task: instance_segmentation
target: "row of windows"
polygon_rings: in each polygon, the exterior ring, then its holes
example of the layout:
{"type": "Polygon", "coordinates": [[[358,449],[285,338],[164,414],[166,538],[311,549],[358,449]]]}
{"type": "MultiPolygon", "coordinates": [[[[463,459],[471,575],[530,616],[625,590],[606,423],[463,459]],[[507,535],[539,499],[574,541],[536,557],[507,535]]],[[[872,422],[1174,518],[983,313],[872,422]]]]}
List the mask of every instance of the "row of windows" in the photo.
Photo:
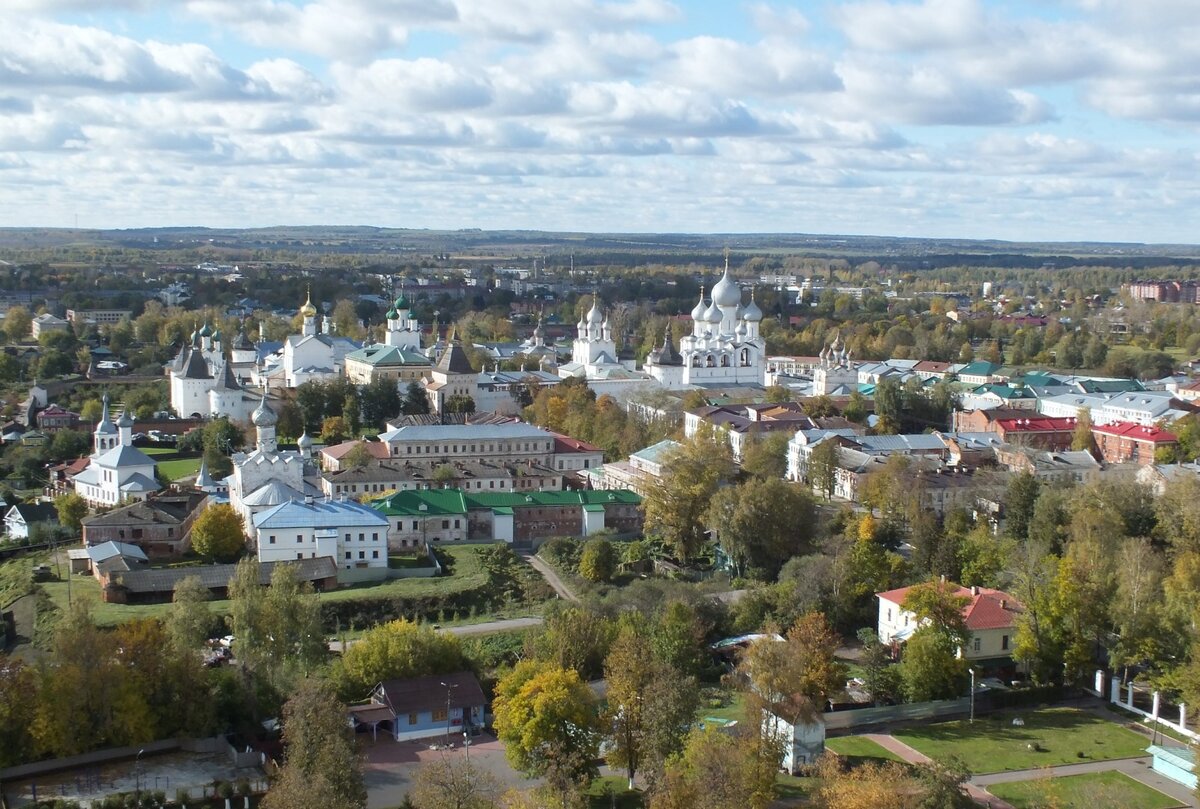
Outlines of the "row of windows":
{"type": "MultiPolygon", "coordinates": [[[[366,559],[365,551],[358,551],[358,560],[366,559]]],[[[379,551],[377,550],[372,551],[371,559],[379,559],[379,551]]],[[[351,560],[353,551],[346,551],[344,556],[346,560],[351,560]]]]}
{"type": "MultiPolygon", "coordinates": [[[[379,542],[379,532],[372,532],[371,537],[371,542],[379,542]]],[[[268,544],[276,544],[276,535],[268,535],[268,544]]],[[[352,542],[352,533],[345,533],[344,538],[344,542],[352,542]]],[[[304,535],[299,533],[296,537],[296,543],[304,543],[304,535]]],[[[365,537],[365,533],[361,532],[358,535],[358,541],[362,542],[366,541],[365,537]]],[[[170,528],[167,535],[170,536],[170,528]]]]}
{"type": "MultiPolygon", "coordinates": [[[[414,446],[410,444],[405,445],[405,455],[442,455],[456,453],[495,453],[551,451],[553,447],[553,442],[546,442],[544,448],[537,442],[518,442],[514,444],[463,444],[414,446]]],[[[393,446],[393,454],[400,455],[400,446],[393,446]]]]}

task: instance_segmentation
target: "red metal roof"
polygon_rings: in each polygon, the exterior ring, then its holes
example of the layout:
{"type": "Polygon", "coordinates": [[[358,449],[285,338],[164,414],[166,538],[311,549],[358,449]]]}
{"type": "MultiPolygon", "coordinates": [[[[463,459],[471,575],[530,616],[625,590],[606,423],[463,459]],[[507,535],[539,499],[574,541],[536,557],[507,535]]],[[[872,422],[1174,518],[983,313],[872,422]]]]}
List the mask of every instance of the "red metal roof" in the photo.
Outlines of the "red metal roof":
{"type": "MultiPolygon", "coordinates": [[[[952,584],[954,595],[967,596],[971,600],[964,606],[963,613],[967,629],[971,631],[1010,628],[1014,626],[1016,614],[1023,611],[1023,607],[1018,600],[1005,592],[989,588],[969,588],[952,584]]],[[[876,594],[880,598],[900,606],[911,587],[906,587],[876,594]]]]}
{"type": "Polygon", "coordinates": [[[1177,443],[1177,436],[1167,431],[1151,426],[1145,426],[1129,422],[1116,422],[1110,424],[1093,427],[1093,433],[1099,433],[1141,441],[1157,443],[1177,443]]]}
{"type": "Polygon", "coordinates": [[[600,448],[581,440],[552,432],[555,442],[555,446],[554,450],[556,453],[571,452],[585,452],[589,453],[598,452],[603,452],[600,448]]]}
{"type": "Polygon", "coordinates": [[[1000,419],[995,423],[1006,432],[1061,432],[1074,430],[1077,424],[1077,419],[1073,417],[1031,417],[1025,418],[1000,419]]]}

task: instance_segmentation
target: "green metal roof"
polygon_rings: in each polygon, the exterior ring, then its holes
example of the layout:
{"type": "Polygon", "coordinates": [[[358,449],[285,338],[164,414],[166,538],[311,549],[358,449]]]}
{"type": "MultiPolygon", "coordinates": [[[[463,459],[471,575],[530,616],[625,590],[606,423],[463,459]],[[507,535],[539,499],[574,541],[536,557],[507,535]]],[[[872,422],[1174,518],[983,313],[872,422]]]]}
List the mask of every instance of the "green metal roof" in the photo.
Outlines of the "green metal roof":
{"type": "Polygon", "coordinates": [[[635,493],[628,490],[543,491],[523,492],[464,492],[458,489],[404,490],[372,502],[371,506],[388,516],[410,516],[440,514],[463,514],[472,509],[489,509],[498,513],[510,513],[514,508],[539,506],[548,507],[578,505],[588,510],[600,509],[609,504],[639,505],[642,499],[635,493]]]}
{"type": "Polygon", "coordinates": [[[401,348],[382,344],[375,344],[354,351],[347,354],[346,359],[365,363],[373,367],[386,366],[430,366],[429,360],[421,354],[411,351],[407,351],[401,348]]]}
{"type": "Polygon", "coordinates": [[[514,510],[512,508],[504,507],[497,507],[492,509],[494,515],[506,515],[511,516],[514,514],[514,510]]]}

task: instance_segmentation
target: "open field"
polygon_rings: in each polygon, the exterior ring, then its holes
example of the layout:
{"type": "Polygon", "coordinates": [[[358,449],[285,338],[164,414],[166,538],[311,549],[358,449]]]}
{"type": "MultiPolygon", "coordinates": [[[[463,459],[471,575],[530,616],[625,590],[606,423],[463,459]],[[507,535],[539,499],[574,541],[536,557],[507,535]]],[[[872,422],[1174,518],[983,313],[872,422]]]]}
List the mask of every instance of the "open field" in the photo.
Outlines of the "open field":
{"type": "Polygon", "coordinates": [[[855,759],[876,759],[894,761],[903,761],[900,757],[887,750],[873,740],[860,736],[829,737],[826,741],[826,748],[844,757],[855,759]]]}
{"type": "Polygon", "coordinates": [[[973,725],[965,720],[938,723],[892,733],[894,737],[935,760],[956,756],[975,774],[1144,756],[1147,740],[1139,734],[1087,712],[1070,708],[1051,708],[1038,710],[1000,713],[977,719],[973,725]],[[1020,717],[1025,726],[1013,726],[1013,717],[1020,717]]]}
{"type": "Polygon", "coordinates": [[[1020,809],[1035,806],[1052,805],[1061,809],[1091,809],[1095,807],[1121,807],[1125,809],[1169,809],[1180,806],[1178,801],[1117,771],[1109,771],[1070,776],[995,784],[988,787],[988,792],[1020,809]]]}
{"type": "Polygon", "coordinates": [[[464,545],[438,548],[452,559],[451,575],[433,578],[416,578],[388,580],[381,583],[344,588],[321,594],[322,601],[343,601],[370,598],[434,596],[482,588],[487,583],[487,577],[478,560],[478,552],[486,546],[476,545],[464,545]]]}

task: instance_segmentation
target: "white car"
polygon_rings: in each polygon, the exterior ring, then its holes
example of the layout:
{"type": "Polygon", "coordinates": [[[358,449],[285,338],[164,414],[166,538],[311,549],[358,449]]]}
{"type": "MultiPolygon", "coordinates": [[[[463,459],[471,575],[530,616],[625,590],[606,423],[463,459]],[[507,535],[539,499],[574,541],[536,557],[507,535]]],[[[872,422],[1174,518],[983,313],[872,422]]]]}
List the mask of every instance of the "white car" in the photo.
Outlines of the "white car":
{"type": "Polygon", "coordinates": [[[101,361],[95,366],[100,370],[108,370],[117,371],[124,370],[129,367],[127,364],[119,361],[101,361]]]}

